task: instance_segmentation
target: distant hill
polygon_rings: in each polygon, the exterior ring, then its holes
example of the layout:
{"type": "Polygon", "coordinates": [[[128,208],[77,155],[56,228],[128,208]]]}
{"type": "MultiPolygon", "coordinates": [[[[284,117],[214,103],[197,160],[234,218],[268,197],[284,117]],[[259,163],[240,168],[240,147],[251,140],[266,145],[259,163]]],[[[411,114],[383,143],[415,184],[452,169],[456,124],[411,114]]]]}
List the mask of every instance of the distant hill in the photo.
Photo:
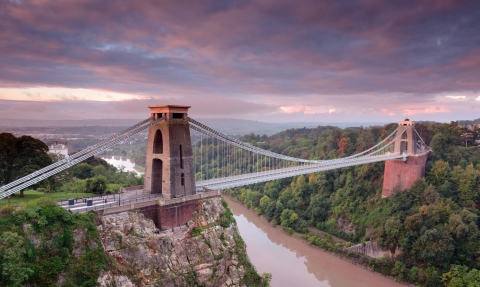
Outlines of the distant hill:
{"type": "MultiPolygon", "coordinates": [[[[291,128],[313,128],[322,125],[326,125],[337,126],[342,128],[363,125],[363,126],[382,125],[386,123],[378,122],[370,122],[362,123],[348,122],[344,123],[308,122],[276,123],[271,123],[249,120],[222,118],[198,118],[197,120],[221,132],[233,135],[243,135],[251,133],[272,135],[273,134],[291,128]]],[[[61,127],[98,126],[109,126],[128,127],[142,120],[140,119],[102,119],[80,120],[36,120],[26,119],[22,120],[6,119],[0,119],[0,130],[8,130],[9,128],[28,127],[47,127],[52,126],[61,127]]]]}
{"type": "Polygon", "coordinates": [[[476,118],[478,119],[470,120],[459,120],[458,123],[460,126],[464,126],[474,124],[480,124],[480,118],[476,118]]]}
{"type": "Polygon", "coordinates": [[[251,133],[272,135],[278,132],[293,128],[313,128],[326,125],[337,126],[341,128],[364,125],[362,126],[383,125],[386,123],[337,123],[313,122],[303,122],[281,123],[269,123],[250,120],[228,119],[222,119],[202,118],[197,120],[221,132],[222,132],[234,135],[243,135],[251,133]]]}
{"type": "Polygon", "coordinates": [[[0,119],[0,126],[3,127],[7,126],[14,127],[36,127],[59,126],[121,126],[130,126],[142,120],[137,119],[102,119],[80,120],[43,120],[21,119],[0,119]]]}

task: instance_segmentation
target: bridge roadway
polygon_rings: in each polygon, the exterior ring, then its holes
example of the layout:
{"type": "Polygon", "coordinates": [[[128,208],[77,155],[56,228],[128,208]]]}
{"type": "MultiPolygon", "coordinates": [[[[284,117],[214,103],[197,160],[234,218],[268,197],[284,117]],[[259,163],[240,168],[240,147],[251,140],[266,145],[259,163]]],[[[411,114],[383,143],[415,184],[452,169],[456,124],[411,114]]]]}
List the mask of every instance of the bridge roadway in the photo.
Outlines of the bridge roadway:
{"type": "Polygon", "coordinates": [[[272,180],[290,177],[334,169],[352,166],[370,163],[395,159],[402,159],[406,160],[406,154],[391,153],[380,155],[364,156],[357,158],[352,158],[345,160],[340,159],[328,161],[316,164],[308,164],[292,167],[239,175],[208,180],[198,181],[196,183],[196,188],[197,192],[206,188],[214,190],[219,190],[264,182],[272,180]]]}
{"type": "Polygon", "coordinates": [[[102,210],[119,206],[128,205],[160,199],[162,198],[162,194],[149,194],[143,193],[143,189],[138,189],[140,190],[135,190],[124,192],[120,194],[113,194],[100,196],[96,196],[85,198],[79,198],[74,200],[74,205],[70,205],[68,200],[59,201],[58,205],[73,212],[80,212],[95,211],[102,210]],[[87,205],[87,200],[92,200],[92,205],[90,206],[87,205]]]}
{"type": "MultiPolygon", "coordinates": [[[[260,172],[207,180],[197,182],[196,187],[197,195],[201,196],[207,190],[219,190],[263,182],[278,179],[334,169],[376,162],[394,159],[405,158],[405,155],[391,153],[374,156],[365,156],[354,159],[341,160],[343,159],[328,161],[317,164],[309,164],[260,172]]],[[[162,194],[146,194],[140,189],[134,189],[121,194],[121,200],[118,194],[114,195],[91,197],[92,202],[92,206],[87,206],[86,200],[82,199],[76,199],[74,205],[68,205],[68,201],[61,201],[59,205],[74,212],[81,212],[101,210],[122,206],[135,204],[162,199],[162,194]]],[[[186,197],[181,200],[186,200],[186,197]]]]}

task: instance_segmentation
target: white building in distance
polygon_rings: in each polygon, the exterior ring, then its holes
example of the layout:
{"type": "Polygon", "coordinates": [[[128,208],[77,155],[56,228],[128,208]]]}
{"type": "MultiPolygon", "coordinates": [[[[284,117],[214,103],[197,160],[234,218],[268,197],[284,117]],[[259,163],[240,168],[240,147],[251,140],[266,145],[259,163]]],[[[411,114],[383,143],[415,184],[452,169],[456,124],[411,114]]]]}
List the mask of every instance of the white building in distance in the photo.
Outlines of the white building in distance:
{"type": "Polygon", "coordinates": [[[69,155],[69,149],[67,144],[65,143],[53,142],[49,147],[49,152],[51,153],[62,154],[66,159],[69,155]]]}

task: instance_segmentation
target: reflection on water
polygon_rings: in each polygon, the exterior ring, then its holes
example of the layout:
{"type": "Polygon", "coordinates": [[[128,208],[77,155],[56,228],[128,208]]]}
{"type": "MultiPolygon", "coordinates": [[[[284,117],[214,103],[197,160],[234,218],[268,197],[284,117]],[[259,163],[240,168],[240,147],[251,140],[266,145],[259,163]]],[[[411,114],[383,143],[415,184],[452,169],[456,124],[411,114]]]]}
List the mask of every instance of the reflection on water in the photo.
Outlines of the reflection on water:
{"type": "Polygon", "coordinates": [[[133,171],[139,174],[143,174],[144,173],[136,169],[135,168],[135,163],[129,159],[125,157],[115,156],[102,156],[101,158],[103,159],[114,166],[119,169],[123,167],[125,172],[126,171],[133,171]]]}
{"type": "Polygon", "coordinates": [[[363,287],[406,286],[402,284],[347,262],[331,254],[311,246],[306,243],[286,234],[278,228],[272,227],[265,219],[258,216],[243,205],[233,201],[230,197],[224,196],[234,214],[241,235],[246,243],[248,255],[252,263],[260,273],[267,272],[273,275],[271,286],[275,287],[300,286],[304,287],[313,286],[350,287],[350,286],[363,287]]]}

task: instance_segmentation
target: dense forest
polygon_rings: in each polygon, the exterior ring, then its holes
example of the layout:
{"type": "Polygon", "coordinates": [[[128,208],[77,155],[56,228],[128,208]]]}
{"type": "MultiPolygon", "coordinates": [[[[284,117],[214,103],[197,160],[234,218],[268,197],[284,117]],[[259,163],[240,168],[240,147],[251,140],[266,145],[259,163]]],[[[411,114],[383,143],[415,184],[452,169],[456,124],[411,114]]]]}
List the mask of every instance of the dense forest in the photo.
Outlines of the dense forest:
{"type": "MultiPolygon", "coordinates": [[[[350,257],[356,257],[327,237],[318,237],[314,231],[319,230],[349,241],[346,246],[373,240],[381,247],[394,253],[393,258],[375,259],[362,259],[365,265],[377,271],[404,281],[422,286],[475,286],[480,285],[480,239],[479,225],[480,149],[476,146],[465,147],[461,136],[465,131],[455,122],[448,124],[428,123],[416,124],[415,128],[433,151],[429,155],[426,170],[426,178],[416,181],[410,190],[397,190],[396,194],[388,198],[381,199],[384,163],[374,163],[284,179],[225,191],[252,209],[286,231],[330,251],[350,257]]],[[[308,159],[329,159],[347,156],[367,149],[390,134],[395,129],[396,123],[380,127],[340,129],[336,127],[324,126],[312,129],[291,129],[271,136],[250,134],[241,138],[241,140],[268,150],[290,156],[308,159]]],[[[215,169],[221,159],[227,157],[216,141],[204,141],[202,145],[197,144],[194,149],[201,148],[213,158],[201,168],[214,174],[197,174],[197,179],[214,177],[224,171],[215,169]]],[[[231,174],[237,174],[240,168],[255,161],[238,157],[231,174]]],[[[197,171],[201,170],[197,159],[197,171]]]]}

